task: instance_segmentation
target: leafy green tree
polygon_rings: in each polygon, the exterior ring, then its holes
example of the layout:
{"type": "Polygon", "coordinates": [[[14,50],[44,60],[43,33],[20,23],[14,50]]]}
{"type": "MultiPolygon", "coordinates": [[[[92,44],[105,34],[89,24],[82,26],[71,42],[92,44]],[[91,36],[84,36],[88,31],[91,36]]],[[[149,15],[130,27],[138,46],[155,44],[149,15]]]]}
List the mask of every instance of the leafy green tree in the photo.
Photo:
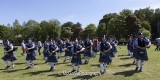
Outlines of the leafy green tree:
{"type": "Polygon", "coordinates": [[[98,27],[97,28],[96,33],[98,38],[101,39],[101,36],[106,34],[108,31],[106,27],[106,24],[104,23],[100,23],[98,27]]]}
{"type": "Polygon", "coordinates": [[[0,25],[0,39],[6,40],[7,39],[12,39],[13,37],[13,35],[11,27],[3,26],[5,25],[0,25]]]}
{"type": "Polygon", "coordinates": [[[127,34],[126,31],[127,33],[126,28],[125,20],[124,16],[118,16],[113,18],[109,21],[109,22],[107,30],[109,35],[115,36],[118,40],[125,38],[126,38],[126,35],[124,34],[127,34]]]}
{"type": "Polygon", "coordinates": [[[149,31],[151,31],[151,26],[149,22],[147,21],[142,21],[141,26],[145,29],[149,31]]]}
{"type": "Polygon", "coordinates": [[[123,9],[125,10],[122,10],[119,14],[125,18],[128,17],[128,16],[133,14],[133,11],[128,9],[123,9]]]}
{"type": "Polygon", "coordinates": [[[38,40],[41,35],[39,34],[40,32],[39,33],[40,29],[41,31],[39,23],[34,20],[29,20],[26,24],[26,28],[22,31],[24,31],[23,36],[25,39],[26,41],[28,38],[32,38],[34,41],[37,41],[37,38],[38,40]]]}
{"type": "Polygon", "coordinates": [[[58,39],[56,38],[60,37],[61,33],[61,24],[58,20],[54,19],[50,19],[52,20],[49,20],[50,27],[49,27],[51,31],[49,34],[49,36],[55,38],[53,39],[58,39]]]}
{"type": "Polygon", "coordinates": [[[73,25],[72,30],[73,33],[71,38],[74,40],[77,38],[81,38],[79,37],[81,36],[83,31],[82,26],[78,21],[77,23],[73,25]]]}
{"type": "Polygon", "coordinates": [[[73,25],[74,27],[74,23],[70,22],[67,22],[63,24],[61,28],[62,32],[61,33],[61,37],[64,38],[71,38],[72,32],[73,34],[72,29],[73,25]]]}
{"type": "Polygon", "coordinates": [[[126,30],[128,34],[126,35],[138,33],[140,30],[141,29],[142,29],[140,22],[140,20],[134,15],[129,15],[125,20],[127,28],[124,30],[126,30]]]}
{"type": "Polygon", "coordinates": [[[92,38],[96,37],[96,25],[94,24],[91,24],[87,25],[87,26],[84,30],[82,34],[82,38],[84,39],[88,36],[91,38],[89,39],[94,39],[92,38]]]}
{"type": "Polygon", "coordinates": [[[44,41],[48,38],[49,38],[49,32],[50,28],[49,30],[50,24],[46,21],[42,21],[40,24],[41,30],[41,34],[40,32],[41,36],[41,40],[44,41]]]}

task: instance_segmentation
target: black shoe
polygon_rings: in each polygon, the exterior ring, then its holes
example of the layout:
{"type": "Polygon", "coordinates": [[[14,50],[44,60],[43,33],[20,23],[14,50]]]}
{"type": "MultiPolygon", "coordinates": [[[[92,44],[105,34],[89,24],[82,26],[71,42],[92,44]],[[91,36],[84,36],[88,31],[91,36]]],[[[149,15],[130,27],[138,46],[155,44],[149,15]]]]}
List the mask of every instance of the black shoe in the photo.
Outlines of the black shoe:
{"type": "Polygon", "coordinates": [[[139,72],[142,72],[142,68],[141,69],[140,67],[139,72]]]}
{"type": "Polygon", "coordinates": [[[106,73],[107,71],[105,69],[103,73],[106,73]]]}
{"type": "Polygon", "coordinates": [[[7,69],[11,66],[8,66],[4,69],[7,69]]]}
{"type": "Polygon", "coordinates": [[[134,59],[133,64],[135,64],[135,60],[134,59]]]}
{"type": "Polygon", "coordinates": [[[111,65],[111,62],[108,62],[107,65],[111,65]]]}
{"type": "Polygon", "coordinates": [[[135,71],[138,71],[138,67],[137,68],[136,66],[135,71]]]}
{"type": "Polygon", "coordinates": [[[47,63],[47,61],[44,62],[47,63]]]}
{"type": "Polygon", "coordinates": [[[80,70],[75,71],[78,72],[80,72],[80,70]]]}
{"type": "Polygon", "coordinates": [[[53,72],[54,70],[52,66],[49,71],[53,72]]]}
{"type": "Polygon", "coordinates": [[[65,60],[62,62],[65,63],[67,61],[65,60]]]}
{"type": "Polygon", "coordinates": [[[60,58],[59,56],[58,59],[60,58]]]}
{"type": "Polygon", "coordinates": [[[88,61],[86,61],[86,64],[88,64],[88,61]]]}
{"type": "Polygon", "coordinates": [[[27,69],[32,68],[28,66],[29,67],[24,68],[27,69]]]}
{"type": "Polygon", "coordinates": [[[71,72],[72,73],[76,71],[74,68],[71,72]]]}
{"type": "Polygon", "coordinates": [[[104,72],[100,70],[100,74],[104,74],[104,72]]]}
{"type": "Polygon", "coordinates": [[[84,64],[87,64],[87,61],[85,61],[84,64]]]}

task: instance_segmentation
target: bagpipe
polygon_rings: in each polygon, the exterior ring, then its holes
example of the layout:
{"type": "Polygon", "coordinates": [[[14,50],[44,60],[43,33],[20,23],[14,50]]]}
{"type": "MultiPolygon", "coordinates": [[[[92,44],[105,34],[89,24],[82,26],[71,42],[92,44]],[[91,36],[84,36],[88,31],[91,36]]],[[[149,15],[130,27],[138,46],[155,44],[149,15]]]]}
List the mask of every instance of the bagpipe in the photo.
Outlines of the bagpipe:
{"type": "Polygon", "coordinates": [[[13,52],[18,50],[18,47],[13,47],[13,49],[12,50],[8,52],[4,52],[4,54],[9,54],[9,52],[13,52]]]}
{"type": "Polygon", "coordinates": [[[150,47],[149,43],[150,45],[150,40],[146,37],[144,37],[143,40],[144,41],[146,46],[149,45],[147,48],[151,48],[150,47]]]}
{"type": "Polygon", "coordinates": [[[30,49],[26,48],[26,52],[30,51],[37,50],[37,46],[33,47],[35,48],[30,49]]]}
{"type": "Polygon", "coordinates": [[[52,56],[53,53],[56,54],[54,53],[59,51],[57,50],[59,49],[54,49],[56,50],[50,50],[52,51],[48,50],[49,56],[52,56]],[[54,52],[53,52],[53,51],[54,51],[54,52]]]}
{"type": "Polygon", "coordinates": [[[109,51],[106,50],[102,52],[101,51],[102,55],[109,54],[111,53],[110,49],[109,51]]]}
{"type": "Polygon", "coordinates": [[[73,52],[74,55],[79,55],[86,50],[84,49],[86,48],[82,48],[82,50],[78,51],[77,50],[74,54],[73,52]]]}
{"type": "Polygon", "coordinates": [[[48,49],[44,49],[43,53],[49,53],[49,50],[48,49]]]}
{"type": "Polygon", "coordinates": [[[89,48],[93,47],[91,46],[93,45],[85,47],[85,50],[91,50],[89,48]]]}
{"type": "Polygon", "coordinates": [[[65,48],[64,47],[64,51],[68,51],[72,46],[72,45],[65,48]]]}

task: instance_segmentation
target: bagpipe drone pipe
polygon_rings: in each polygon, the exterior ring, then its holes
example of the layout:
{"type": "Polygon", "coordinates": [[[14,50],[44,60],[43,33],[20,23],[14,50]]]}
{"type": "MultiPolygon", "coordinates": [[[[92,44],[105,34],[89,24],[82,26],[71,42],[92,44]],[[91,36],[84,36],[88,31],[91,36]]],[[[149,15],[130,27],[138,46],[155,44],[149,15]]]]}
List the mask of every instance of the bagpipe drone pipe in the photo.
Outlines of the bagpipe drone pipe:
{"type": "MultiPolygon", "coordinates": [[[[143,38],[143,39],[145,43],[145,45],[149,45],[150,44],[150,40],[146,37],[143,38]]],[[[151,46],[147,47],[147,48],[151,48],[149,47],[151,46]]]]}

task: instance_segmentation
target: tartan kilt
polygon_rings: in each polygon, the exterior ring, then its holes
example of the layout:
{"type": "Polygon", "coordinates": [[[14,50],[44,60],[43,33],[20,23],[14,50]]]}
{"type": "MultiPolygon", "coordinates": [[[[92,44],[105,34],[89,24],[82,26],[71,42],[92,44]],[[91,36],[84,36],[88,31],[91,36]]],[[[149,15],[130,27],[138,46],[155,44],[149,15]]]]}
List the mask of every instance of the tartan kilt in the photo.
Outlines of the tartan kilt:
{"type": "Polygon", "coordinates": [[[81,55],[73,55],[71,61],[71,63],[75,63],[79,65],[82,64],[81,55]]]}
{"type": "Polygon", "coordinates": [[[145,49],[143,50],[137,49],[136,53],[137,51],[136,55],[137,54],[135,57],[136,59],[143,60],[147,61],[148,59],[147,50],[145,49]]]}
{"type": "Polygon", "coordinates": [[[104,54],[100,53],[99,62],[103,62],[106,63],[111,62],[111,58],[109,54],[108,53],[104,54]]]}
{"type": "Polygon", "coordinates": [[[12,54],[7,54],[5,55],[4,55],[1,59],[5,61],[13,61],[17,60],[17,59],[16,55],[12,54]]]}

